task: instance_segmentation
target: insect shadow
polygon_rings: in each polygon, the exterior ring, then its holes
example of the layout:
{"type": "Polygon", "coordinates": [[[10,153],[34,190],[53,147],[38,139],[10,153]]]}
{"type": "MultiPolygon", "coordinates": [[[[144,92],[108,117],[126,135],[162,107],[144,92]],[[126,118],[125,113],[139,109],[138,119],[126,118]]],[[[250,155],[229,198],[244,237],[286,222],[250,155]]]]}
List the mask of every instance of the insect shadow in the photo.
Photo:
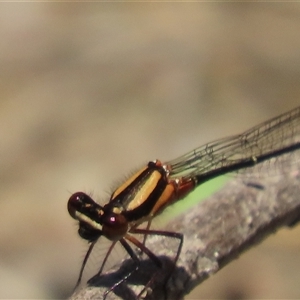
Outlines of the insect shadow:
{"type": "Polygon", "coordinates": [[[160,268],[150,259],[141,260],[138,265],[131,259],[127,259],[120,265],[118,269],[107,274],[96,275],[89,280],[87,284],[90,287],[99,288],[98,292],[103,294],[101,299],[108,299],[110,294],[112,293],[124,300],[141,299],[145,298],[148,299],[170,299],[166,290],[167,283],[173,272],[180,271],[182,276],[188,276],[188,274],[182,274],[182,271],[186,273],[182,267],[178,267],[175,265],[173,260],[166,256],[160,256],[158,257],[162,264],[160,268]],[[122,280],[129,274],[131,275],[126,280],[122,280]]]}

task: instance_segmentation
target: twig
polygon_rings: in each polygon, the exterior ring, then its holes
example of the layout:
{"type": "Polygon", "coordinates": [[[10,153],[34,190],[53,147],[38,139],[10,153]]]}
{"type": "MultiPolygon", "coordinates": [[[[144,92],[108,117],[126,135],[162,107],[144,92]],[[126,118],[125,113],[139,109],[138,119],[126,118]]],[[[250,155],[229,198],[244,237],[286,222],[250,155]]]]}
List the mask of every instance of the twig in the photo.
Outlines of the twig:
{"type": "MultiPolygon", "coordinates": [[[[175,268],[172,268],[172,262],[165,256],[159,256],[163,263],[163,268],[158,270],[151,260],[145,259],[141,264],[139,270],[132,275],[125,284],[120,285],[114,292],[109,293],[106,299],[135,299],[135,293],[131,286],[141,286],[146,284],[151,276],[155,274],[150,286],[152,292],[147,294],[145,299],[181,299],[200,283],[219,270],[226,264],[239,256],[244,250],[248,249],[279,228],[286,225],[290,226],[296,223],[300,216],[300,176],[297,172],[265,178],[255,182],[251,181],[243,182],[237,179],[230,182],[220,191],[169,224],[167,230],[184,233],[184,242],[181,254],[175,268]]],[[[119,265],[119,269],[112,273],[101,277],[96,282],[96,286],[88,286],[73,295],[70,299],[102,299],[105,291],[121,278],[123,273],[134,268],[130,259],[119,265]]],[[[159,255],[164,255],[169,246],[167,241],[149,239],[148,244],[159,255]]]]}

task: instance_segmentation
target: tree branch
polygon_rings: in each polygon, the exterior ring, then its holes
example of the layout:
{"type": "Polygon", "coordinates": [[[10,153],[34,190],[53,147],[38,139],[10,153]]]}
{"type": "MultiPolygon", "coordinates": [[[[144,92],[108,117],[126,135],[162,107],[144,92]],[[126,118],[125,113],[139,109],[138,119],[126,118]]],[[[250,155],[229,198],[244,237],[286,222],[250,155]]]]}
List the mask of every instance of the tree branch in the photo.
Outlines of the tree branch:
{"type": "MultiPolygon", "coordinates": [[[[300,216],[300,176],[297,172],[265,178],[258,181],[242,181],[237,179],[230,182],[221,190],[178,218],[168,225],[167,230],[184,233],[184,243],[180,257],[175,268],[166,254],[166,249],[170,249],[168,239],[157,240],[151,237],[147,240],[147,246],[151,247],[162,261],[163,267],[159,270],[151,260],[147,259],[142,261],[138,271],[128,278],[126,284],[122,284],[107,295],[107,299],[135,299],[135,293],[134,288],[144,286],[152,276],[146,299],[181,299],[200,283],[219,270],[242,253],[282,226],[290,226],[296,223],[300,216]]],[[[84,288],[73,295],[70,299],[102,299],[105,291],[122,278],[122,274],[125,274],[134,267],[132,262],[129,258],[109,274],[98,278],[93,285],[84,288]]]]}

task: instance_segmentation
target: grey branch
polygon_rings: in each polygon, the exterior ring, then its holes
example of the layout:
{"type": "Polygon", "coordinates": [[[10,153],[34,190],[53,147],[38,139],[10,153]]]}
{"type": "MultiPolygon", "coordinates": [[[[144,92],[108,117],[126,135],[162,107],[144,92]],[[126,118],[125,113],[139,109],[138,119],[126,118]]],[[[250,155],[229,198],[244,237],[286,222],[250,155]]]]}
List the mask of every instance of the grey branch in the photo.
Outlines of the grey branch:
{"type": "MultiPolygon", "coordinates": [[[[184,233],[184,243],[180,257],[175,268],[165,254],[169,247],[167,239],[158,241],[150,238],[147,242],[163,262],[163,267],[159,270],[150,259],[143,260],[138,271],[129,277],[127,281],[108,294],[106,299],[135,299],[134,287],[142,287],[152,277],[145,299],[181,299],[199,284],[238,256],[244,251],[255,245],[267,236],[283,226],[291,226],[298,221],[300,214],[300,176],[297,171],[292,173],[279,175],[257,180],[232,180],[221,190],[169,224],[167,230],[184,233]]],[[[103,294],[129,270],[133,268],[132,261],[128,259],[119,265],[115,271],[98,279],[94,286],[88,286],[75,293],[70,299],[103,299],[103,294]]]]}

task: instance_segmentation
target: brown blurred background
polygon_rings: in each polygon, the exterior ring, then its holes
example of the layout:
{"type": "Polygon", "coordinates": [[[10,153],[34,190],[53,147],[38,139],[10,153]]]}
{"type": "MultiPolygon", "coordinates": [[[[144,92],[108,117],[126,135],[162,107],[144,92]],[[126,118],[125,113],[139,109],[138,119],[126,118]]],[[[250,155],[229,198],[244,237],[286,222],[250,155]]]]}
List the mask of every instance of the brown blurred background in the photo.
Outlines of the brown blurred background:
{"type": "MultiPolygon", "coordinates": [[[[164,160],[173,158],[206,142],[245,130],[254,125],[300,104],[300,3],[10,3],[0,3],[0,127],[1,147],[0,173],[1,203],[0,236],[0,298],[57,298],[66,297],[75,283],[85,245],[77,236],[75,222],[71,220],[66,209],[67,200],[71,193],[80,190],[93,193],[98,200],[108,196],[112,186],[132,170],[149,160],[157,158],[164,160]]],[[[190,299],[219,298],[300,298],[300,255],[299,228],[279,232],[205,282],[190,295],[190,299]]]]}

